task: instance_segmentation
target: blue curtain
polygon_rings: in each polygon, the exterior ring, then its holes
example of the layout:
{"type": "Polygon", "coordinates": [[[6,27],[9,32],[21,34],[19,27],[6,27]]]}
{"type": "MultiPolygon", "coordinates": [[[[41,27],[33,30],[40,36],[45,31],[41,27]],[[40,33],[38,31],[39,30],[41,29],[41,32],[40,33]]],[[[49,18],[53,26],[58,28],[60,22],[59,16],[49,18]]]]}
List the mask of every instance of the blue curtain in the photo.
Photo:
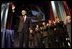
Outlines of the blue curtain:
{"type": "Polygon", "coordinates": [[[2,38],[1,47],[4,48],[14,48],[14,30],[5,29],[7,30],[2,29],[1,32],[1,40],[2,38]]]}

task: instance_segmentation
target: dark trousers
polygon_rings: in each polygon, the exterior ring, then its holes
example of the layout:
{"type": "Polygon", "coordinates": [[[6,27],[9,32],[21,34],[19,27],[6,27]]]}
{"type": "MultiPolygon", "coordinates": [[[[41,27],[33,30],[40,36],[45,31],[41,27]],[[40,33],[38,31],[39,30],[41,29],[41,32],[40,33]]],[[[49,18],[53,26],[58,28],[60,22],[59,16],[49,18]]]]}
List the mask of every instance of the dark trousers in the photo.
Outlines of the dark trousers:
{"type": "Polygon", "coordinates": [[[29,46],[29,40],[28,33],[26,32],[20,32],[19,35],[19,47],[22,48],[28,48],[29,46]],[[23,45],[24,45],[24,46],[23,47],[23,45]]]}

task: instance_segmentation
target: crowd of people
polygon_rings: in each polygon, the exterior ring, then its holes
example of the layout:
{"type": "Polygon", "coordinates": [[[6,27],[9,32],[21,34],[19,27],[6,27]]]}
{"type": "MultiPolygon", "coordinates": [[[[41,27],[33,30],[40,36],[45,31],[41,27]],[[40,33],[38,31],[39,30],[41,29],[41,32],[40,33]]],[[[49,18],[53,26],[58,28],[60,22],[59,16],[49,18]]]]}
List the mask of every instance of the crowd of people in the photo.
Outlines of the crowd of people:
{"type": "MultiPolygon", "coordinates": [[[[71,16],[67,16],[65,17],[65,21],[61,20],[61,18],[57,16],[56,18],[55,16],[55,20],[51,20],[49,16],[48,22],[47,19],[44,21],[43,22],[44,19],[41,20],[43,21],[39,20],[41,18],[38,16],[42,16],[40,12],[38,12],[39,13],[37,16],[37,12],[35,14],[35,11],[33,12],[35,15],[35,18],[34,15],[31,14],[29,9],[28,8],[26,12],[26,9],[22,9],[21,14],[22,15],[17,16],[19,15],[15,13],[14,9],[12,10],[13,14],[10,15],[14,16],[16,17],[10,17],[15,19],[12,20],[12,19],[8,21],[7,19],[8,22],[5,24],[6,23],[4,22],[1,23],[3,24],[4,23],[4,25],[2,25],[1,24],[1,48],[71,48],[71,16]],[[36,22],[32,22],[32,18],[34,20],[38,20],[36,22]],[[31,15],[29,15],[30,12],[31,15]],[[28,10],[28,15],[27,13],[28,10]],[[36,24],[33,24],[34,23],[36,24]]],[[[38,9],[39,11],[41,10],[39,9],[38,9]]]]}
{"type": "Polygon", "coordinates": [[[21,47],[28,48],[67,48],[71,47],[71,17],[69,16],[66,17],[65,21],[62,21],[59,17],[55,17],[57,18],[53,21],[49,19],[48,22],[43,21],[39,26],[39,24],[35,24],[35,27],[30,26],[30,22],[31,22],[29,18],[27,17],[26,12],[24,9],[22,12],[22,16],[20,16],[20,21],[18,29],[18,33],[17,34],[19,33],[19,37],[18,35],[19,39],[18,37],[19,43],[19,47],[23,48],[21,47]]]}
{"type": "MultiPolygon", "coordinates": [[[[68,33],[67,28],[67,24],[66,26],[65,22],[62,21],[57,17],[55,21],[48,20],[47,24],[46,22],[42,22],[42,25],[41,26],[37,25],[36,26],[34,29],[30,28],[29,29],[30,33],[29,34],[29,38],[30,40],[29,41],[30,47],[40,48],[44,48],[42,47],[47,48],[68,48],[69,47],[68,42],[66,39],[66,38],[70,37],[70,31],[70,29],[68,33]]],[[[70,23],[71,20],[68,20],[70,25],[71,21],[70,23]]],[[[70,28],[69,26],[68,29],[70,28]]],[[[72,38],[70,38],[70,39],[71,39],[72,38]]],[[[70,42],[71,42],[71,41],[70,40],[70,42]]]]}

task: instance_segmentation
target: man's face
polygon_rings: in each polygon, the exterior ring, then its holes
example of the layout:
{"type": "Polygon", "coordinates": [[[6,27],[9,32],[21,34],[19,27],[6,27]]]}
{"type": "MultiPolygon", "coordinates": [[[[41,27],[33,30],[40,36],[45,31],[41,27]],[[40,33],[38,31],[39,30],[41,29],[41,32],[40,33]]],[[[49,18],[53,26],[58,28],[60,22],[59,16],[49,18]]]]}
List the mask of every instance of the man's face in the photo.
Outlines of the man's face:
{"type": "Polygon", "coordinates": [[[37,29],[39,26],[40,25],[36,25],[37,29]]]}
{"type": "Polygon", "coordinates": [[[43,22],[42,25],[45,25],[45,22],[43,22]]]}
{"type": "Polygon", "coordinates": [[[67,22],[70,23],[71,23],[71,17],[69,16],[67,16],[67,22]]]}
{"type": "Polygon", "coordinates": [[[50,19],[49,22],[50,25],[52,23],[50,19]]]}
{"type": "Polygon", "coordinates": [[[55,19],[58,21],[59,21],[59,18],[55,19]]]}
{"type": "Polygon", "coordinates": [[[24,11],[23,9],[21,13],[23,14],[21,15],[23,15],[27,14],[26,13],[25,9],[24,11]]]}

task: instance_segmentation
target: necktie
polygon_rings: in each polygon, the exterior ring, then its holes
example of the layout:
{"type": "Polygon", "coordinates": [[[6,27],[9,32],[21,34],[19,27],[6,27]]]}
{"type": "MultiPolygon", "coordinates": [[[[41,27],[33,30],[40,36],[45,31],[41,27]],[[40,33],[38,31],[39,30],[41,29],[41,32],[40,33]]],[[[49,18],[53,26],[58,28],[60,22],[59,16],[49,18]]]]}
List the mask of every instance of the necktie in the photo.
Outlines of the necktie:
{"type": "Polygon", "coordinates": [[[25,23],[26,20],[26,16],[23,16],[24,20],[25,23]]]}

